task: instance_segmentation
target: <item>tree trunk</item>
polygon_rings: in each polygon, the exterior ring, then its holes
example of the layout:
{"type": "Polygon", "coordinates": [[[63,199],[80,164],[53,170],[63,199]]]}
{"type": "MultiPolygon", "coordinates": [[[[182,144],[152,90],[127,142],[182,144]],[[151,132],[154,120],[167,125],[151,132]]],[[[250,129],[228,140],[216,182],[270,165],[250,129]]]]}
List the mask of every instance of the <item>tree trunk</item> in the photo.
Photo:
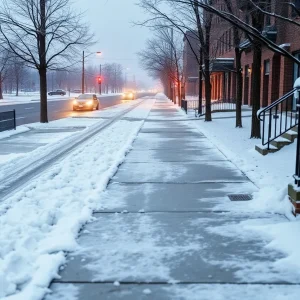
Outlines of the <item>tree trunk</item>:
{"type": "Polygon", "coordinates": [[[3,100],[3,96],[2,83],[2,75],[0,71],[0,100],[3,100]]]}
{"type": "Polygon", "coordinates": [[[19,96],[19,76],[17,76],[16,79],[16,96],[19,96]]]}
{"type": "Polygon", "coordinates": [[[48,121],[47,102],[47,71],[46,48],[46,3],[45,5],[46,0],[41,0],[40,3],[41,19],[40,32],[38,33],[39,47],[39,56],[40,64],[39,68],[40,86],[40,122],[43,123],[47,123],[48,121]]]}
{"type": "Polygon", "coordinates": [[[252,97],[251,95],[252,103],[252,118],[251,137],[249,138],[261,138],[260,126],[260,122],[258,118],[257,117],[257,113],[260,108],[260,97],[261,75],[261,65],[262,51],[260,42],[254,42],[253,57],[252,78],[251,82],[252,84],[251,88],[252,90],[252,97]]]}
{"type": "Polygon", "coordinates": [[[199,64],[199,68],[198,70],[199,74],[198,79],[199,77],[198,88],[198,114],[201,115],[202,113],[202,107],[203,89],[202,83],[203,73],[202,74],[203,57],[202,49],[201,47],[200,54],[199,64]]]}
{"type": "Polygon", "coordinates": [[[185,100],[186,96],[185,95],[185,87],[186,89],[185,85],[185,81],[183,81],[181,87],[181,99],[184,100],[185,100]]]}
{"type": "Polygon", "coordinates": [[[48,122],[47,95],[47,71],[45,66],[44,68],[40,68],[39,72],[40,82],[40,122],[42,123],[46,123],[48,122]]]}
{"type": "Polygon", "coordinates": [[[205,96],[206,104],[205,121],[212,121],[211,112],[211,89],[210,70],[210,27],[206,25],[205,36],[205,44],[204,57],[205,77],[205,96]]]}
{"type": "MultiPolygon", "coordinates": [[[[181,106],[181,83],[179,78],[177,81],[177,86],[178,100],[178,105],[181,106]]],[[[180,75],[179,74],[178,72],[178,79],[180,75]]]]}
{"type": "Polygon", "coordinates": [[[243,87],[242,76],[241,57],[241,53],[240,49],[236,47],[235,50],[236,70],[236,127],[241,128],[242,128],[242,108],[241,110],[242,104],[242,99],[243,87]]]}
{"type": "MultiPolygon", "coordinates": [[[[251,98],[252,106],[252,121],[251,134],[250,138],[261,138],[260,125],[260,121],[257,117],[257,113],[260,108],[260,98],[261,76],[262,50],[262,45],[260,41],[254,38],[253,45],[253,58],[252,77],[251,84],[252,94],[251,98]]],[[[261,32],[263,27],[264,21],[264,15],[259,12],[254,12],[252,15],[252,24],[254,28],[261,32]]]]}
{"type": "Polygon", "coordinates": [[[211,112],[211,91],[210,72],[209,70],[210,60],[205,58],[204,60],[205,70],[205,99],[206,103],[205,104],[206,108],[205,115],[205,121],[212,121],[211,112]]]}

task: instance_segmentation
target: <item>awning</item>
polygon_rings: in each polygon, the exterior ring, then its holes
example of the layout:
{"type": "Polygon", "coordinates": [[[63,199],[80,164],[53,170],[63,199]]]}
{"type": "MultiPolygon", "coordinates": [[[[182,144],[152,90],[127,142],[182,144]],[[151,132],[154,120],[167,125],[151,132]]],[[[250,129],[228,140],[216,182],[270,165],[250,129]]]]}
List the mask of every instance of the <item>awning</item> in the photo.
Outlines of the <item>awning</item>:
{"type": "Polygon", "coordinates": [[[210,64],[210,71],[213,72],[230,72],[234,71],[234,58],[219,58],[212,60],[210,64]]]}

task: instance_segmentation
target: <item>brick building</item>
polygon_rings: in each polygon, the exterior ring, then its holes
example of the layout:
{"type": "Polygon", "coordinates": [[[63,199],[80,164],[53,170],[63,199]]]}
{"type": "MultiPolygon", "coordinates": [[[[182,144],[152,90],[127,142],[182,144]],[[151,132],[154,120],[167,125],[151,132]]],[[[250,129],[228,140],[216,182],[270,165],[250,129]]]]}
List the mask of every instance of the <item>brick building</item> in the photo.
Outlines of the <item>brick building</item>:
{"type": "Polygon", "coordinates": [[[198,67],[198,62],[195,53],[199,53],[199,48],[197,40],[195,33],[191,32],[192,31],[187,31],[184,37],[183,66],[183,70],[185,81],[185,92],[187,96],[193,96],[198,94],[198,79],[199,77],[198,72],[199,68],[198,67]]]}
{"type": "MultiPolygon", "coordinates": [[[[236,91],[234,67],[234,59],[233,34],[232,25],[217,16],[213,16],[211,34],[211,57],[213,57],[211,65],[212,100],[236,98],[236,91]]],[[[289,59],[273,52],[267,48],[263,47],[262,55],[261,80],[261,105],[265,107],[292,89],[295,79],[300,77],[300,69],[298,65],[289,59]]],[[[272,17],[265,16],[264,33],[267,37],[281,46],[300,59],[300,26],[295,25],[272,17]]],[[[251,44],[243,34],[240,46],[243,50],[242,58],[243,80],[243,104],[247,105],[251,105],[251,89],[253,54],[251,44]]],[[[293,11],[284,1],[268,0],[272,10],[284,16],[289,16],[293,17],[293,11]]],[[[250,23],[250,17],[245,11],[241,11],[237,0],[231,0],[235,14],[242,18],[245,22],[250,23]]],[[[226,10],[224,0],[214,0],[214,6],[221,10],[226,10]]],[[[300,0],[292,0],[299,9],[300,7],[300,0]]],[[[299,16],[296,20],[300,22],[299,16]]]]}

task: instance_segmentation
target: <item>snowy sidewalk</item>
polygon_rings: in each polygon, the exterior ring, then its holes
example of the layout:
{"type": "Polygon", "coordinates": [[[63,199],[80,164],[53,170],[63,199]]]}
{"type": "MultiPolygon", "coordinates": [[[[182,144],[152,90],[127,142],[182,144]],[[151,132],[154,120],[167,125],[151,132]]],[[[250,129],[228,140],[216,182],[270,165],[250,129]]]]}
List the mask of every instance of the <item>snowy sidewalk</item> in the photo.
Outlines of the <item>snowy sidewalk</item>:
{"type": "Polygon", "coordinates": [[[276,245],[270,246],[268,237],[262,238],[260,233],[255,232],[256,226],[288,222],[283,216],[255,212],[249,213],[244,207],[245,202],[231,202],[227,196],[231,194],[250,194],[257,189],[242,172],[238,169],[198,130],[168,101],[162,98],[157,101],[133,144],[133,148],[111,181],[99,208],[94,214],[94,221],[86,226],[80,235],[76,251],[70,253],[66,267],[62,268],[61,277],[52,284],[53,293],[47,296],[46,300],[68,299],[77,300],[119,299],[134,300],[146,299],[227,300],[266,300],[271,299],[298,300],[300,289],[300,271],[291,268],[283,253],[276,250],[276,245]]]}

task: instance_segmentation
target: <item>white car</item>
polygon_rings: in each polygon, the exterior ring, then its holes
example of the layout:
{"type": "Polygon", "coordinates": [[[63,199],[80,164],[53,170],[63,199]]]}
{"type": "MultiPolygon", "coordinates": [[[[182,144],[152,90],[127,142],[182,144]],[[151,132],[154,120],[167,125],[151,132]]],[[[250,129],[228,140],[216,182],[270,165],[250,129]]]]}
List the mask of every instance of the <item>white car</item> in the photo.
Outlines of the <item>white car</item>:
{"type": "Polygon", "coordinates": [[[100,103],[96,95],[97,94],[82,94],[75,98],[75,99],[73,103],[73,109],[74,111],[79,110],[95,110],[93,109],[99,110],[100,103]]]}

